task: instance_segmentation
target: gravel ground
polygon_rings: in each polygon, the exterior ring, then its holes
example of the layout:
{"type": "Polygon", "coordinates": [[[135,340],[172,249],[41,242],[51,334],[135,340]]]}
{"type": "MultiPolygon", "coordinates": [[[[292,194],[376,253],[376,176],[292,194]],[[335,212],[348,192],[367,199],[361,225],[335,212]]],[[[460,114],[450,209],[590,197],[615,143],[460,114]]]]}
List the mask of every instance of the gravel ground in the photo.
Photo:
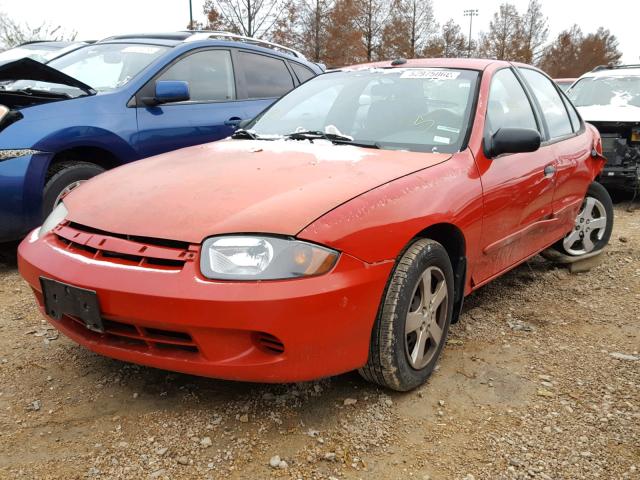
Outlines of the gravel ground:
{"type": "Polygon", "coordinates": [[[438,370],[426,386],[406,394],[388,392],[366,383],[355,373],[315,382],[290,385],[246,384],[200,378],[140,367],[97,356],[59,335],[40,318],[28,288],[15,269],[14,246],[0,250],[0,478],[186,478],[399,479],[640,479],[640,212],[630,213],[621,205],[616,207],[616,229],[602,263],[586,274],[573,274],[538,257],[468,297],[461,322],[454,326],[438,370]]]}

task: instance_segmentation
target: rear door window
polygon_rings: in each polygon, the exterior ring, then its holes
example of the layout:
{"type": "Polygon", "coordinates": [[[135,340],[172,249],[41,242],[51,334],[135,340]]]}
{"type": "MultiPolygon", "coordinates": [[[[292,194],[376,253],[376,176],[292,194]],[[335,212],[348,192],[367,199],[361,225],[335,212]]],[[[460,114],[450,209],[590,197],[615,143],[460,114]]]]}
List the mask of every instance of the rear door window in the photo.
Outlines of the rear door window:
{"type": "Polygon", "coordinates": [[[282,96],[293,88],[293,79],[284,61],[270,56],[245,52],[239,52],[238,58],[244,72],[248,98],[252,99],[267,98],[276,98],[282,96]]]}
{"type": "Polygon", "coordinates": [[[540,105],[541,109],[549,130],[550,139],[556,139],[573,133],[572,125],[565,105],[552,81],[539,72],[530,69],[522,68],[520,71],[533,92],[540,105]]]}
{"type": "Polygon", "coordinates": [[[487,115],[487,126],[491,134],[496,132],[501,128],[510,127],[534,129],[539,131],[535,116],[528,98],[522,86],[511,69],[506,68],[499,71],[494,75],[491,83],[487,115]]]}

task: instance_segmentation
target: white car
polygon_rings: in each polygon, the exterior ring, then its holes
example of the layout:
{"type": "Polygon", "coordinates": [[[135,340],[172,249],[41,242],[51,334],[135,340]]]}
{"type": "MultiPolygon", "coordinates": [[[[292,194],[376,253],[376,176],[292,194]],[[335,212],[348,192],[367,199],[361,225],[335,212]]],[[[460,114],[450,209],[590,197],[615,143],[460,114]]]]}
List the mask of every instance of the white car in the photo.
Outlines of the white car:
{"type": "Polygon", "coordinates": [[[604,154],[608,160],[600,180],[603,186],[637,190],[640,186],[640,65],[622,65],[620,66],[601,66],[585,74],[568,90],[567,94],[579,111],[584,120],[594,125],[601,133],[604,154]]]}

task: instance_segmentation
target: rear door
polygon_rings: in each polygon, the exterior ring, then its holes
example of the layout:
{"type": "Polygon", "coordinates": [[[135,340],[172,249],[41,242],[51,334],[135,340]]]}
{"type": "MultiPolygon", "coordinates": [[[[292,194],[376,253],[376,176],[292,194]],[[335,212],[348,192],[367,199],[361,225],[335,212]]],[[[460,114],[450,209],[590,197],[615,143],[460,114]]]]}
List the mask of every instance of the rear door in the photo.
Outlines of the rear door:
{"type": "Polygon", "coordinates": [[[141,158],[187,146],[214,141],[230,136],[234,130],[234,124],[241,119],[249,118],[254,111],[244,102],[238,100],[238,91],[231,49],[204,49],[187,53],[169,65],[141,89],[136,95],[138,132],[133,143],[141,158]],[[154,97],[156,80],[174,80],[185,81],[189,84],[190,100],[147,107],[142,101],[142,97],[154,97]]]}
{"type": "Polygon", "coordinates": [[[261,53],[241,50],[236,53],[235,60],[238,70],[239,95],[243,99],[248,117],[252,118],[256,116],[279,98],[294,88],[299,83],[294,78],[293,73],[288,64],[281,58],[261,53]]]}
{"type": "Polygon", "coordinates": [[[545,144],[551,146],[555,157],[555,187],[553,199],[553,213],[557,221],[549,232],[548,243],[564,235],[573,224],[575,217],[582,202],[591,179],[590,172],[585,166],[585,161],[591,154],[590,136],[585,134],[585,128],[573,106],[559,91],[553,81],[538,71],[528,68],[518,68],[524,78],[534,97],[547,132],[545,144]]]}

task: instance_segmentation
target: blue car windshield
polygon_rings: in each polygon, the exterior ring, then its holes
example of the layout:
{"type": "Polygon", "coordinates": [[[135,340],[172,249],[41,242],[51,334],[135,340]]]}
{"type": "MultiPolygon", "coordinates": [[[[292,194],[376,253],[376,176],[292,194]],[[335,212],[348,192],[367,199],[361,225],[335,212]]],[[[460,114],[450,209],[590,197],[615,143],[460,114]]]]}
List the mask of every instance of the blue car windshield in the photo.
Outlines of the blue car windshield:
{"type": "MultiPolygon", "coordinates": [[[[76,50],[51,61],[47,65],[61,71],[91,87],[98,92],[108,92],[119,88],[125,85],[152,62],[167,51],[170,47],[142,44],[107,43],[91,45],[76,50]]],[[[20,90],[26,88],[31,88],[39,90],[50,90],[58,92],[62,91],[74,95],[78,95],[69,91],[77,90],[72,87],[25,80],[21,80],[4,87],[8,90],[20,90]]]]}

